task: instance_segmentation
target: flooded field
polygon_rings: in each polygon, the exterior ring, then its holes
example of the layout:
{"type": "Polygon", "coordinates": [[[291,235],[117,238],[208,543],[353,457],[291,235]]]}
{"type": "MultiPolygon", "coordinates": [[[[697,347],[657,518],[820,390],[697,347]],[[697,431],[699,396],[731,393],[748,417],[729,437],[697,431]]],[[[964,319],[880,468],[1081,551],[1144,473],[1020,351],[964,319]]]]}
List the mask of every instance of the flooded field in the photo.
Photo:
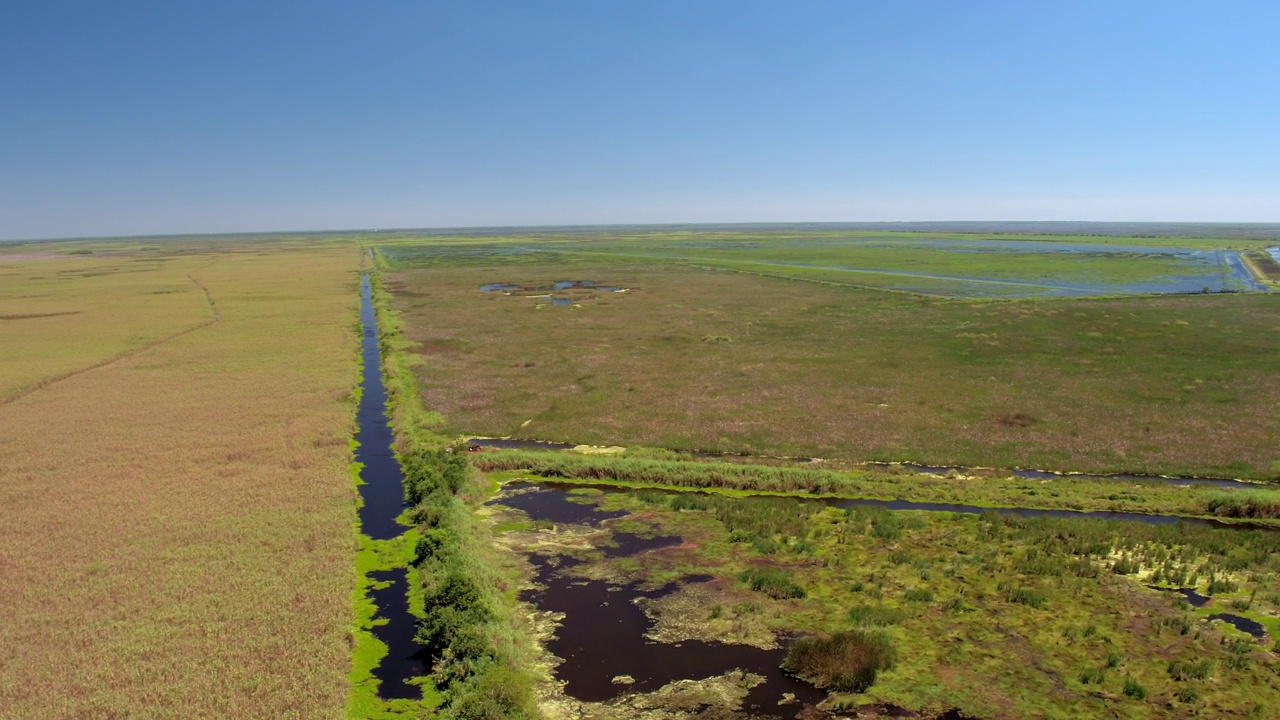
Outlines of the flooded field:
{"type": "MultiPolygon", "coordinates": [[[[521,599],[560,619],[544,646],[557,660],[555,676],[568,696],[580,701],[678,713],[693,710],[725,710],[743,717],[793,718],[806,707],[811,709],[825,699],[826,693],[781,671],[785,648],[774,641],[766,647],[691,639],[664,643],[651,638],[655,622],[643,608],[645,602],[671,597],[677,591],[711,583],[717,579],[707,575],[687,575],[655,587],[643,581],[586,580],[568,573],[588,560],[572,556],[538,552],[529,557],[535,569],[530,588],[521,593],[521,599]]],[[[494,504],[520,510],[530,521],[596,527],[607,521],[629,515],[624,511],[602,511],[593,502],[576,502],[568,489],[513,483],[494,504]]],[[[684,544],[679,536],[647,536],[614,531],[600,552],[603,558],[627,558],[684,544]]]]}
{"type": "Polygon", "coordinates": [[[508,283],[487,283],[480,286],[480,291],[486,293],[498,292],[506,296],[536,300],[535,308],[548,304],[552,306],[571,306],[596,300],[601,293],[624,293],[626,289],[618,286],[598,284],[590,280],[555,281],[548,285],[520,285],[508,283]]]}
{"type": "MultiPolygon", "coordinates": [[[[856,233],[845,236],[822,235],[694,241],[658,238],[650,243],[615,239],[590,243],[589,254],[613,259],[642,258],[660,262],[687,262],[705,266],[856,285],[952,298],[1082,297],[1124,295],[1265,292],[1271,287],[1249,270],[1238,247],[1171,240],[1172,244],[1126,244],[1123,237],[1100,243],[1087,238],[1009,239],[856,233]]],[[[571,238],[541,243],[536,236],[491,243],[460,244],[434,249],[430,262],[473,262],[533,256],[569,257],[586,248],[571,238]]],[[[547,290],[592,289],[615,292],[624,289],[587,280],[561,280],[547,290]]],[[[542,288],[497,282],[481,285],[483,290],[525,294],[542,288]]],[[[388,251],[391,258],[406,264],[422,261],[412,248],[395,248],[388,251]]],[[[1272,247],[1263,252],[1280,253],[1272,247]]]]}
{"type": "MultiPolygon", "coordinates": [[[[1196,249],[1145,245],[1093,244],[1086,241],[1056,242],[931,238],[809,241],[780,249],[775,245],[743,243],[729,247],[713,246],[717,250],[732,250],[731,255],[765,265],[839,271],[854,274],[884,276],[878,282],[891,289],[961,297],[1057,297],[1102,295],[1264,291],[1268,288],[1256,279],[1242,263],[1239,251],[1226,249],[1196,249]],[[807,252],[824,256],[840,255],[878,261],[863,265],[838,265],[778,259],[770,257],[807,252]],[[1124,278],[1107,265],[1135,266],[1134,278],[1124,278]],[[931,264],[940,268],[952,267],[970,272],[931,272],[926,269],[931,264]],[[992,272],[984,274],[979,265],[988,263],[992,272]]],[[[689,249],[705,250],[712,246],[692,244],[689,249]]]]}

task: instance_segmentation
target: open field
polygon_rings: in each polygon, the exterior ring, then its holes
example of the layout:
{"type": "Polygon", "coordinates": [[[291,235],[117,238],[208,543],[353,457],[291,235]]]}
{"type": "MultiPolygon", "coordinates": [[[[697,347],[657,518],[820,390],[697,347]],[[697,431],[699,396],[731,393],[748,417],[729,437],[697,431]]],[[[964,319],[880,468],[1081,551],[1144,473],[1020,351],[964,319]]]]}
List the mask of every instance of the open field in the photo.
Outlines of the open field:
{"type": "Polygon", "coordinates": [[[0,608],[5,659],[0,664],[0,692],[6,717],[341,717],[346,702],[354,547],[354,491],[348,469],[356,367],[357,249],[355,243],[240,241],[184,241],[25,245],[0,262],[0,344],[5,348],[0,403],[0,608]]]}
{"type": "MultiPolygon", "coordinates": [[[[647,245],[644,238],[436,238],[392,243],[383,251],[394,267],[387,280],[413,340],[419,342],[427,406],[444,414],[447,432],[534,438],[582,443],[994,467],[1035,467],[1057,471],[1186,474],[1271,479],[1280,474],[1275,408],[1280,401],[1280,295],[1263,293],[1001,300],[958,300],[870,289],[832,281],[800,282],[757,272],[730,272],[744,253],[768,253],[756,238],[699,237],[690,232],[680,242],[704,245],[696,262],[640,257],[652,243],[669,250],[674,241],[665,234],[647,245]],[[588,280],[626,292],[581,288],[533,290],[572,280],[588,280]],[[518,286],[509,293],[479,289],[490,282],[518,286]],[[702,256],[718,253],[718,266],[707,265],[702,256]]],[[[914,264],[966,262],[1002,267],[1009,254],[933,253],[917,250],[899,252],[914,264]]],[[[1099,277],[1132,278],[1139,259],[1086,255],[1078,261],[1099,277]]],[[[1067,253],[1043,262],[1029,255],[1020,261],[1062,279],[1079,256],[1067,253]]],[[[792,259],[837,252],[829,238],[787,251],[792,259]]],[[[1163,240],[1168,246],[1206,250],[1208,240],[1163,240]]],[[[1143,273],[1163,274],[1169,261],[1156,257],[1143,273]]],[[[1121,238],[1108,241],[1142,246],[1158,240],[1121,238]]],[[[858,246],[848,252],[886,253],[858,246]]]]}
{"type": "Polygon", "coordinates": [[[26,254],[0,252],[0,343],[5,349],[5,361],[0,367],[0,401],[6,401],[51,381],[102,364],[182,332],[211,324],[214,315],[197,280],[199,273],[211,265],[209,257],[151,253],[105,256],[99,254],[73,255],[63,252],[23,260],[26,254]]]}

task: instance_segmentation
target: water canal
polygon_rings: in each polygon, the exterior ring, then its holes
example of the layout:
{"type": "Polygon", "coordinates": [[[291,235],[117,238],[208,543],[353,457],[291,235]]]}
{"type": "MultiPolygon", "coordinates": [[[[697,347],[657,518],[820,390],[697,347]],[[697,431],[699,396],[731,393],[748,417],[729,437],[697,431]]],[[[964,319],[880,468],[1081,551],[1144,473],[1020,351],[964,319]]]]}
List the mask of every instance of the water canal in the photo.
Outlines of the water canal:
{"type": "MultiPolygon", "coordinates": [[[[396,521],[405,506],[401,469],[392,449],[394,439],[387,412],[387,394],[382,375],[380,339],[369,277],[365,273],[361,281],[362,362],[361,396],[357,414],[358,425],[355,458],[361,465],[361,478],[359,520],[362,533],[374,540],[389,540],[402,534],[407,529],[396,521]]],[[[376,584],[370,596],[378,609],[376,617],[387,622],[373,628],[372,633],[388,646],[388,654],[373,671],[380,684],[380,696],[386,699],[416,698],[421,696],[421,688],[406,681],[427,672],[429,660],[421,655],[421,647],[414,642],[415,620],[408,608],[407,569],[397,569],[373,572],[368,575],[376,584]]]]}

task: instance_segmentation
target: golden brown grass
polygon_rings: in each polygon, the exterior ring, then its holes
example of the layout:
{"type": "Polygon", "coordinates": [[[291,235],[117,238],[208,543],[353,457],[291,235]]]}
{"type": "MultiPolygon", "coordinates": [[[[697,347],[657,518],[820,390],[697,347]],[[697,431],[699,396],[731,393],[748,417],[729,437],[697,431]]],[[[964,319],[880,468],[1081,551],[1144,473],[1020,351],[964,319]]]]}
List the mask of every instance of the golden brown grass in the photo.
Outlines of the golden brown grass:
{"type": "Polygon", "coordinates": [[[171,336],[213,322],[213,314],[195,277],[212,262],[206,257],[181,257],[77,256],[64,254],[0,254],[0,347],[5,347],[4,362],[0,364],[0,402],[9,401],[42,385],[129,354],[171,336]]]}
{"type": "Polygon", "coordinates": [[[144,264],[126,251],[111,259],[70,258],[0,264],[0,313],[77,313],[0,321],[0,343],[5,349],[0,388],[8,392],[62,376],[0,406],[0,642],[6,650],[0,665],[0,714],[9,717],[340,717],[345,703],[354,535],[354,493],[347,470],[356,364],[357,249],[351,243],[288,251],[256,244],[250,254],[242,244],[225,250],[179,246],[144,264]],[[216,324],[204,292],[188,274],[208,291],[222,317],[216,324]]]}

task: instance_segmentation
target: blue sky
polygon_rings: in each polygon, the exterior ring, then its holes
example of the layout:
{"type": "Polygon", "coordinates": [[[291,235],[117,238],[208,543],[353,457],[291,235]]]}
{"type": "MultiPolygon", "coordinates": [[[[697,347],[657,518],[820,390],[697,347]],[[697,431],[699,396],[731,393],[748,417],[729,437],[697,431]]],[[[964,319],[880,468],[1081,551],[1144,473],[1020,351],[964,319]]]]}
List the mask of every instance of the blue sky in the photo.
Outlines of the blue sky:
{"type": "Polygon", "coordinates": [[[0,238],[232,231],[584,223],[938,220],[1131,220],[1280,222],[1280,4],[1272,2],[923,2],[578,1],[514,2],[49,2],[0,6],[0,238]]]}

